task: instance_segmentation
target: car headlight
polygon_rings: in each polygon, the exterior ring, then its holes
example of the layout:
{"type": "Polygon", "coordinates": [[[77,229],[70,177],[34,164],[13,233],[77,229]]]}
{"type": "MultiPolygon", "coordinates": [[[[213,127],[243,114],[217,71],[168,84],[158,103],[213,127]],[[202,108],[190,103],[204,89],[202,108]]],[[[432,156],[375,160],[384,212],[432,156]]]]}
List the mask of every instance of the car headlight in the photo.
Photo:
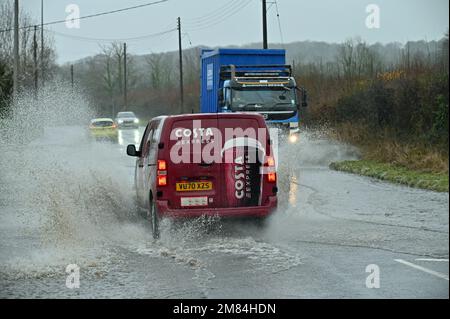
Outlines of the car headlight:
{"type": "Polygon", "coordinates": [[[120,118],[118,121],[119,124],[122,124],[123,122],[122,118],[121,120],[120,118]]]}
{"type": "Polygon", "coordinates": [[[298,140],[298,135],[296,134],[291,134],[289,137],[289,142],[292,143],[296,143],[298,140]]]}
{"type": "Polygon", "coordinates": [[[137,124],[139,123],[139,119],[134,119],[134,123],[137,124]]]}

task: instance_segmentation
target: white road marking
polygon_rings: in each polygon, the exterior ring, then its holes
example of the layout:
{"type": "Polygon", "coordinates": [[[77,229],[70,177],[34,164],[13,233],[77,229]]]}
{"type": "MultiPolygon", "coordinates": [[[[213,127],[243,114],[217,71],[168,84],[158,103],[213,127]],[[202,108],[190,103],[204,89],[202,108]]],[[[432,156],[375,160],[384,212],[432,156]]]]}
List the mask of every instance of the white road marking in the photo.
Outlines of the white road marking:
{"type": "Polygon", "coordinates": [[[449,259],[443,259],[427,258],[418,258],[414,260],[419,261],[424,261],[439,262],[449,262],[449,259]]]}
{"type": "Polygon", "coordinates": [[[413,268],[417,269],[435,276],[446,280],[449,281],[449,276],[432,270],[426,268],[412,263],[401,259],[394,259],[395,261],[403,264],[413,268]]]}

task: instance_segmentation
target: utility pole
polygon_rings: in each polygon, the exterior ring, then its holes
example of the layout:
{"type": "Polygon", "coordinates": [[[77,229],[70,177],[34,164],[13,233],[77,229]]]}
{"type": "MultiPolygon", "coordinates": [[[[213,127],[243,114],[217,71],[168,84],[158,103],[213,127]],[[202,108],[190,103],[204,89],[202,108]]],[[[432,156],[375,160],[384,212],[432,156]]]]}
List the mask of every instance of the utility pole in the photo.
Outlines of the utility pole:
{"type": "Polygon", "coordinates": [[[18,90],[18,83],[19,61],[19,0],[14,0],[14,45],[13,52],[14,56],[13,75],[13,98],[15,99],[17,98],[18,90]]]}
{"type": "Polygon", "coordinates": [[[41,44],[40,53],[41,73],[41,86],[43,86],[44,82],[44,38],[44,5],[43,1],[45,0],[41,0],[41,44]]]}
{"type": "Polygon", "coordinates": [[[179,44],[179,59],[180,79],[180,105],[181,113],[185,112],[184,111],[184,97],[183,78],[183,66],[182,47],[181,27],[181,20],[179,16],[178,18],[178,24],[179,44]]]}
{"type": "Polygon", "coordinates": [[[127,93],[127,47],[126,43],[123,44],[124,56],[124,106],[126,110],[128,108],[127,93]]]}
{"type": "Polygon", "coordinates": [[[34,26],[33,45],[33,63],[34,83],[34,95],[35,99],[37,99],[38,93],[38,70],[37,51],[37,40],[36,36],[37,30],[37,25],[34,26]]]}
{"type": "Polygon", "coordinates": [[[262,7],[263,31],[263,49],[268,49],[267,29],[267,7],[266,0],[262,0],[262,7]]]}
{"type": "Polygon", "coordinates": [[[71,81],[71,85],[73,91],[74,85],[74,67],[73,63],[70,67],[71,81]]]}

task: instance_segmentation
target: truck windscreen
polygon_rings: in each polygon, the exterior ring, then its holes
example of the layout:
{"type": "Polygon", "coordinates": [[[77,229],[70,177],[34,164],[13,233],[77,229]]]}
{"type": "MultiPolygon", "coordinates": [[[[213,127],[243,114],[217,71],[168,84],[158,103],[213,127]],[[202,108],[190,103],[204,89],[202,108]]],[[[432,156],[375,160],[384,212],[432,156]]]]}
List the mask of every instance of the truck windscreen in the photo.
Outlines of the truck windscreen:
{"type": "Polygon", "coordinates": [[[277,110],[281,111],[288,110],[296,110],[296,101],[295,90],[294,88],[280,87],[273,88],[263,87],[254,87],[250,88],[232,88],[231,105],[231,109],[234,111],[273,111],[277,110]]]}

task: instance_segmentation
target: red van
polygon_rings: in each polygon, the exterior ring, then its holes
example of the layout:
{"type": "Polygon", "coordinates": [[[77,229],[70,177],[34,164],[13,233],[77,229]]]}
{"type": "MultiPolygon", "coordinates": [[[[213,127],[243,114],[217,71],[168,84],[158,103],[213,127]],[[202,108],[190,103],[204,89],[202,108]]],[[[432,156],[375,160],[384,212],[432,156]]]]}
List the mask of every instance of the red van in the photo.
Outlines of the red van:
{"type": "Polygon", "coordinates": [[[159,238],[159,219],[165,216],[174,218],[206,216],[237,217],[251,216],[263,219],[275,210],[277,203],[277,179],[275,161],[269,133],[263,117],[253,113],[222,113],[218,114],[196,114],[158,117],[151,120],[146,128],[138,151],[134,145],[127,145],[127,155],[137,157],[135,172],[135,186],[139,205],[146,210],[151,223],[154,237],[159,238]]]}

